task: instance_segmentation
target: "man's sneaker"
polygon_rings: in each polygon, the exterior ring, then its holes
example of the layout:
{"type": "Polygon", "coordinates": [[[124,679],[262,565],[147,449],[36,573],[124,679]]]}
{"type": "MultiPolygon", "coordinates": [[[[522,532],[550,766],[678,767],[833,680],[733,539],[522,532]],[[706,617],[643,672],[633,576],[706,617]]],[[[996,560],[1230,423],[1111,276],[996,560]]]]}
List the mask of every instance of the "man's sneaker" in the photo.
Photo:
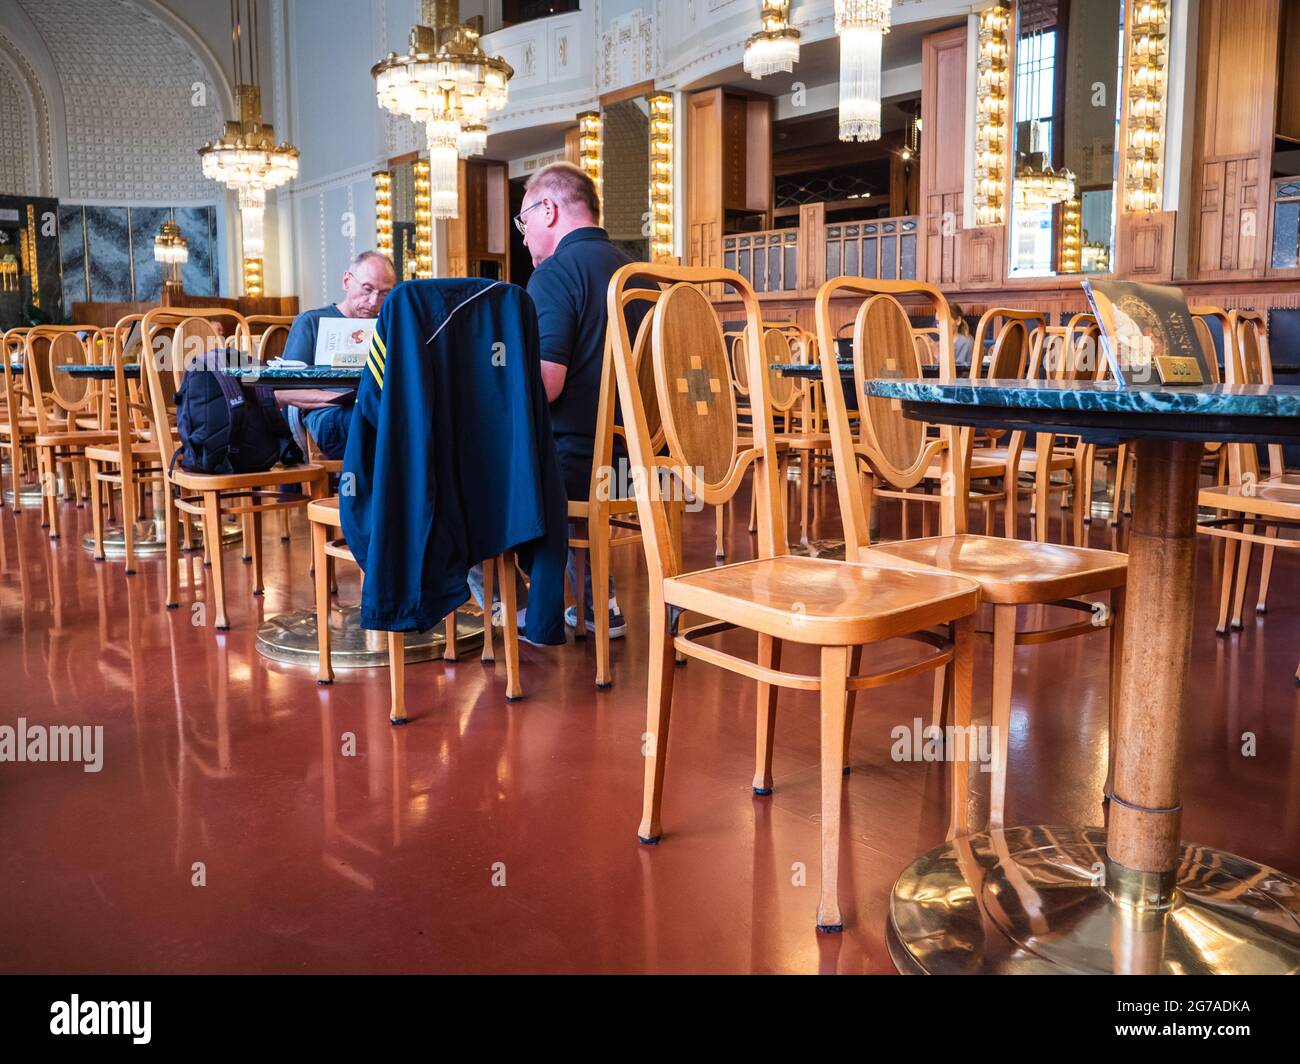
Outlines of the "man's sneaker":
{"type": "MultiPolygon", "coordinates": [[[[621,638],[626,632],[626,621],[617,604],[612,604],[609,608],[609,638],[614,639],[621,638]]],[[[565,623],[567,627],[576,628],[577,622],[576,607],[571,606],[565,610],[565,623]]],[[[597,630],[589,609],[585,621],[586,632],[593,633],[597,630]]]]}

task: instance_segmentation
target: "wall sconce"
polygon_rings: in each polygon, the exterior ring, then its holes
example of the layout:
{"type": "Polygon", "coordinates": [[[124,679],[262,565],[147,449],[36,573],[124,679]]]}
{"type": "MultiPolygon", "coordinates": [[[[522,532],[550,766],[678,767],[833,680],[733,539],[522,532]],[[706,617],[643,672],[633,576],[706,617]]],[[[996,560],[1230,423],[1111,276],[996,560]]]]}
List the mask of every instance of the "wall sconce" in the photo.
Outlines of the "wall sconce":
{"type": "Polygon", "coordinates": [[[430,166],[429,161],[420,159],[413,162],[413,181],[414,199],[416,278],[433,278],[432,223],[432,208],[430,166]]]}
{"type": "Polygon", "coordinates": [[[603,162],[602,157],[603,123],[601,114],[597,111],[579,113],[579,166],[593,181],[602,204],[603,217],[603,162]]]}
{"type": "Polygon", "coordinates": [[[976,224],[982,226],[1002,224],[1005,220],[1005,191],[1006,155],[1009,136],[1009,107],[1010,85],[1008,29],[1010,12],[1001,2],[982,10],[979,15],[977,56],[976,147],[974,202],[976,224]]]}
{"type": "Polygon", "coordinates": [[[393,231],[391,175],[388,171],[377,171],[372,174],[375,190],[376,250],[393,259],[393,231]]]}
{"type": "Polygon", "coordinates": [[[650,261],[672,260],[674,254],[673,231],[673,100],[670,94],[657,94],[649,98],[650,174],[650,261]]]}
{"type": "Polygon", "coordinates": [[[1163,203],[1163,169],[1167,84],[1166,72],[1169,0],[1135,0],[1129,28],[1126,97],[1127,112],[1124,183],[1124,207],[1129,212],[1160,210],[1163,203]]]}
{"type": "Polygon", "coordinates": [[[1075,198],[1062,202],[1060,249],[1057,273],[1076,273],[1081,272],[1082,261],[1081,256],[1082,239],[1081,216],[1081,199],[1075,198]]]}

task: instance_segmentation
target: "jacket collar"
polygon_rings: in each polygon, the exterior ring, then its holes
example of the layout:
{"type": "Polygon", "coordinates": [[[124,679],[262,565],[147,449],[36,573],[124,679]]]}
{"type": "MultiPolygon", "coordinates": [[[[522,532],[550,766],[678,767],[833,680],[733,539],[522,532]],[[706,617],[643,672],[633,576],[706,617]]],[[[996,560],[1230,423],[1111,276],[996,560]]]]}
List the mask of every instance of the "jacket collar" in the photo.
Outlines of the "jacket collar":
{"type": "Polygon", "coordinates": [[[553,255],[558,253],[569,245],[584,241],[595,240],[608,241],[608,233],[604,228],[597,226],[589,226],[572,230],[561,239],[556,246],[553,255]]]}

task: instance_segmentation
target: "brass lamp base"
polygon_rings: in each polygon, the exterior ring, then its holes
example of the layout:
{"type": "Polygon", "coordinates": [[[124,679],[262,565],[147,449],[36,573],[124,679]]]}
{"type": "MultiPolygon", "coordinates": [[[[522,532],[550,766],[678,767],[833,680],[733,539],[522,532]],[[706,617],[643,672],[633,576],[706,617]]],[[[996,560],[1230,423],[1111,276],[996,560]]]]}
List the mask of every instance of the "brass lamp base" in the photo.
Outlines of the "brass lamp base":
{"type": "MultiPolygon", "coordinates": [[[[268,619],[257,629],[256,648],[262,656],[279,662],[317,667],[319,662],[315,609],[291,611],[268,619]]],[[[360,606],[352,605],[330,610],[331,640],[331,666],[336,669],[388,667],[387,632],[362,629],[359,623],[360,606]]],[[[426,632],[407,633],[405,639],[405,659],[407,663],[429,660],[442,655],[445,644],[444,627],[440,625],[426,632]]],[[[480,647],[483,639],[483,617],[459,611],[456,615],[457,653],[480,647]]]]}
{"type": "Polygon", "coordinates": [[[898,879],[891,895],[888,940],[892,960],[901,972],[921,974],[1300,974],[1300,882],[1275,870],[1220,850],[1184,844],[1178,872],[1163,883],[1155,876],[1108,867],[1105,830],[1033,826],[997,830],[947,842],[918,858],[898,879]]]}

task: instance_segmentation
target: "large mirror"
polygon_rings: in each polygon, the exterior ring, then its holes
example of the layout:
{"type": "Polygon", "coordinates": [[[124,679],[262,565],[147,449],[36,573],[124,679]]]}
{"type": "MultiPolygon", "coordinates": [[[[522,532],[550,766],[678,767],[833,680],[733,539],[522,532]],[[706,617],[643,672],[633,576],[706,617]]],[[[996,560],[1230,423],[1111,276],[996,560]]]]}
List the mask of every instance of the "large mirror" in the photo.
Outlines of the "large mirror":
{"type": "Polygon", "coordinates": [[[1113,256],[1121,87],[1123,0],[1022,0],[1017,4],[1013,86],[1014,126],[1013,183],[1008,246],[1010,278],[1109,272],[1113,256]]]}
{"type": "Polygon", "coordinates": [[[603,110],[602,151],[604,225],[611,240],[635,261],[649,261],[649,104],[647,99],[638,97],[611,104],[603,110]]]}

